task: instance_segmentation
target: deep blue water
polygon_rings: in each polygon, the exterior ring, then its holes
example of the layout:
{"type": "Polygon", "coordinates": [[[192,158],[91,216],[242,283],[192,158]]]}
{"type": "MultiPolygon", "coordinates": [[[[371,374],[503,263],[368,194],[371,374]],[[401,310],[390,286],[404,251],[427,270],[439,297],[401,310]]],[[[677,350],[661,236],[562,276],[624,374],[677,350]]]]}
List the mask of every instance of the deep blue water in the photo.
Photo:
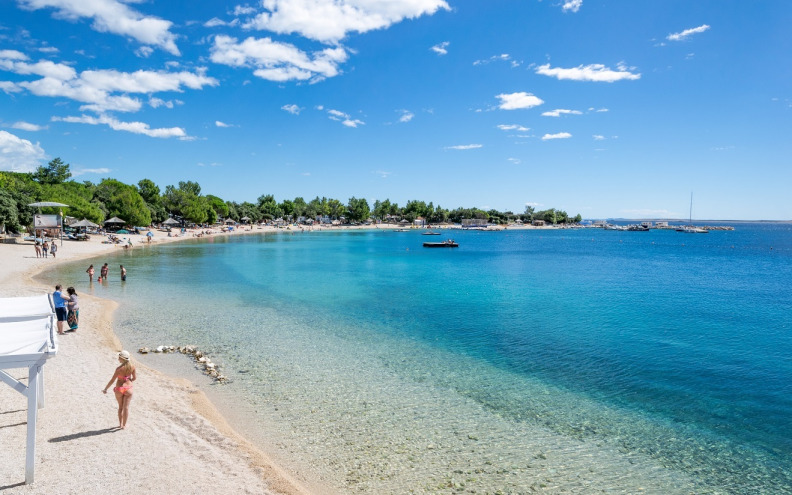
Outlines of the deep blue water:
{"type": "MultiPolygon", "coordinates": [[[[75,284],[79,290],[122,301],[118,332],[129,347],[167,342],[194,343],[210,349],[231,373],[254,368],[263,359],[271,372],[266,384],[245,376],[230,384],[258,394],[289,395],[279,406],[295,411],[288,421],[304,422],[298,401],[316,401],[321,374],[346,383],[360,362],[398,379],[397,389],[422,385],[445,400],[455,394],[517,427],[540,426],[563,438],[614,447],[694,480],[693,492],[792,493],[792,224],[736,224],[736,230],[694,235],[670,231],[620,232],[595,229],[488,232],[451,230],[459,249],[425,249],[420,243],[439,239],[414,232],[355,231],[221,237],[134,250],[105,261],[126,266],[131,276],[123,286],[114,276],[107,285],[75,284]],[[536,387],[547,387],[550,395],[539,401],[536,387]],[[182,325],[170,325],[175,314],[182,325]]],[[[84,263],[48,273],[53,280],[84,279],[84,263]]],[[[493,478],[492,483],[517,491],[528,489],[527,480],[493,478]]],[[[405,406],[385,403],[392,394],[375,398],[389,414],[405,406]]],[[[338,394],[357,394],[353,379],[338,394]]],[[[384,487],[386,492],[413,482],[406,479],[384,487]]],[[[657,479],[656,493],[668,492],[665,479],[657,479]]],[[[354,438],[356,426],[337,421],[354,438]]]]}

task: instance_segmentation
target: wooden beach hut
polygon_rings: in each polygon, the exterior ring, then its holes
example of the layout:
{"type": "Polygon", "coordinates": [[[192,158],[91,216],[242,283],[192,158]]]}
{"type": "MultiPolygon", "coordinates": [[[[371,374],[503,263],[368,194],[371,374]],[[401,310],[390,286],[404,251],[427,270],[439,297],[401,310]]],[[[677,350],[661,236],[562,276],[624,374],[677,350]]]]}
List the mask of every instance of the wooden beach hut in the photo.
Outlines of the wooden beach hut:
{"type": "Polygon", "coordinates": [[[27,430],[25,476],[25,483],[32,483],[34,479],[37,411],[44,406],[44,390],[43,367],[47,360],[57,354],[58,344],[55,329],[55,318],[54,305],[50,296],[45,294],[40,296],[7,298],[0,298],[0,380],[27,397],[27,430]],[[28,372],[27,385],[16,379],[5,370],[27,368],[28,372]]]}

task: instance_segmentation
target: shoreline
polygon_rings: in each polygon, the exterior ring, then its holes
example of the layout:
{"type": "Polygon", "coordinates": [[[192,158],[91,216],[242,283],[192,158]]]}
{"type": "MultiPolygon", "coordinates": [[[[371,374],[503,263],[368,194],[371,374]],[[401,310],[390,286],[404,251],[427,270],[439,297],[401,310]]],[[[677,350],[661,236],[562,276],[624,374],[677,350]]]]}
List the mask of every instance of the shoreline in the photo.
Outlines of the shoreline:
{"type": "MultiPolygon", "coordinates": [[[[142,489],[146,492],[167,492],[184,491],[184,477],[189,476],[191,488],[197,491],[214,490],[223,493],[265,493],[299,495],[326,491],[281,466],[233,429],[212,401],[189,380],[165,374],[133,358],[141,379],[134,384],[140,391],[133,399],[128,430],[116,430],[116,404],[113,396],[101,394],[101,389],[116,364],[114,355],[123,347],[113,329],[116,303],[96,296],[80,295],[81,319],[77,332],[59,336],[59,354],[45,365],[46,406],[38,411],[35,483],[24,485],[26,417],[26,398],[7,386],[0,386],[0,449],[7,453],[0,462],[0,491],[11,493],[106,493],[111,490],[142,489]],[[119,469],[119,462],[130,467],[119,469]]],[[[0,245],[0,263],[10,269],[0,276],[0,297],[24,296],[53,292],[34,278],[51,264],[93,259],[121,247],[102,243],[103,236],[95,236],[88,242],[65,241],[56,258],[36,258],[31,243],[0,245]]],[[[188,235],[176,237],[155,236],[154,245],[196,238],[188,235]]],[[[273,231],[254,228],[215,235],[240,235],[273,231]]],[[[27,377],[27,369],[13,369],[8,372],[16,378],[27,377]]],[[[132,249],[144,249],[149,246],[137,244],[132,249]]],[[[129,236],[143,241],[144,236],[129,236]]]]}

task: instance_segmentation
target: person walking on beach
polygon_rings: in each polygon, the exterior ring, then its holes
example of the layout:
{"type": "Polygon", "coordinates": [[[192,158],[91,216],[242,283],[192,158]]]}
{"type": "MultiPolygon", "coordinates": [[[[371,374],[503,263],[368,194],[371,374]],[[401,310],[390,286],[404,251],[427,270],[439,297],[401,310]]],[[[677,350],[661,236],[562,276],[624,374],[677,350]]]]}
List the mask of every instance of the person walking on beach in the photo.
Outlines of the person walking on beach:
{"type": "Polygon", "coordinates": [[[46,258],[48,257],[49,244],[46,239],[44,239],[42,247],[43,257],[46,258]]]}
{"type": "Polygon", "coordinates": [[[68,287],[67,292],[69,296],[66,306],[68,310],[67,315],[67,322],[70,328],[69,332],[70,331],[75,331],[78,329],[79,319],[79,306],[78,299],[76,291],[73,287],[68,287]]]}
{"type": "Polygon", "coordinates": [[[52,295],[53,301],[55,308],[57,323],[57,333],[60,335],[64,335],[63,322],[67,320],[67,299],[62,296],[62,286],[59,284],[55,286],[55,290],[52,295]]]}
{"type": "Polygon", "coordinates": [[[115,379],[116,385],[113,389],[116,398],[118,402],[118,417],[120,429],[125,429],[129,413],[129,408],[132,397],[132,382],[136,380],[136,371],[130,360],[130,352],[123,350],[117,354],[120,365],[116,369],[112,377],[103,390],[103,394],[107,394],[108,389],[112,384],[115,379]]]}
{"type": "Polygon", "coordinates": [[[126,281],[126,276],[127,272],[123,265],[120,265],[120,269],[121,279],[122,281],[126,281]]]}
{"type": "Polygon", "coordinates": [[[57,245],[55,241],[54,240],[50,246],[50,253],[54,259],[56,256],[57,249],[57,245]]]}
{"type": "Polygon", "coordinates": [[[41,249],[39,241],[35,241],[34,245],[37,259],[38,258],[42,256],[42,254],[41,249]]]}
{"type": "Polygon", "coordinates": [[[93,282],[93,277],[95,272],[94,269],[93,265],[91,264],[86,271],[86,272],[89,276],[89,282],[93,282]]]}

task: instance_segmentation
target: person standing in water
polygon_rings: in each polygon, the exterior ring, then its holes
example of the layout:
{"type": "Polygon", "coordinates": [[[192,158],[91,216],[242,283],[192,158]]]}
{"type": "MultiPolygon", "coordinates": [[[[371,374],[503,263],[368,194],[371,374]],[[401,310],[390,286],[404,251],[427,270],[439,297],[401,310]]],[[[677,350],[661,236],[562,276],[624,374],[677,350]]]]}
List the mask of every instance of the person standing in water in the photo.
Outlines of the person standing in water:
{"type": "Polygon", "coordinates": [[[89,277],[89,282],[93,282],[93,278],[95,271],[93,265],[91,264],[86,271],[89,277]]]}
{"type": "Polygon", "coordinates": [[[121,280],[124,281],[126,280],[126,276],[127,272],[123,265],[120,265],[121,280]]]}

